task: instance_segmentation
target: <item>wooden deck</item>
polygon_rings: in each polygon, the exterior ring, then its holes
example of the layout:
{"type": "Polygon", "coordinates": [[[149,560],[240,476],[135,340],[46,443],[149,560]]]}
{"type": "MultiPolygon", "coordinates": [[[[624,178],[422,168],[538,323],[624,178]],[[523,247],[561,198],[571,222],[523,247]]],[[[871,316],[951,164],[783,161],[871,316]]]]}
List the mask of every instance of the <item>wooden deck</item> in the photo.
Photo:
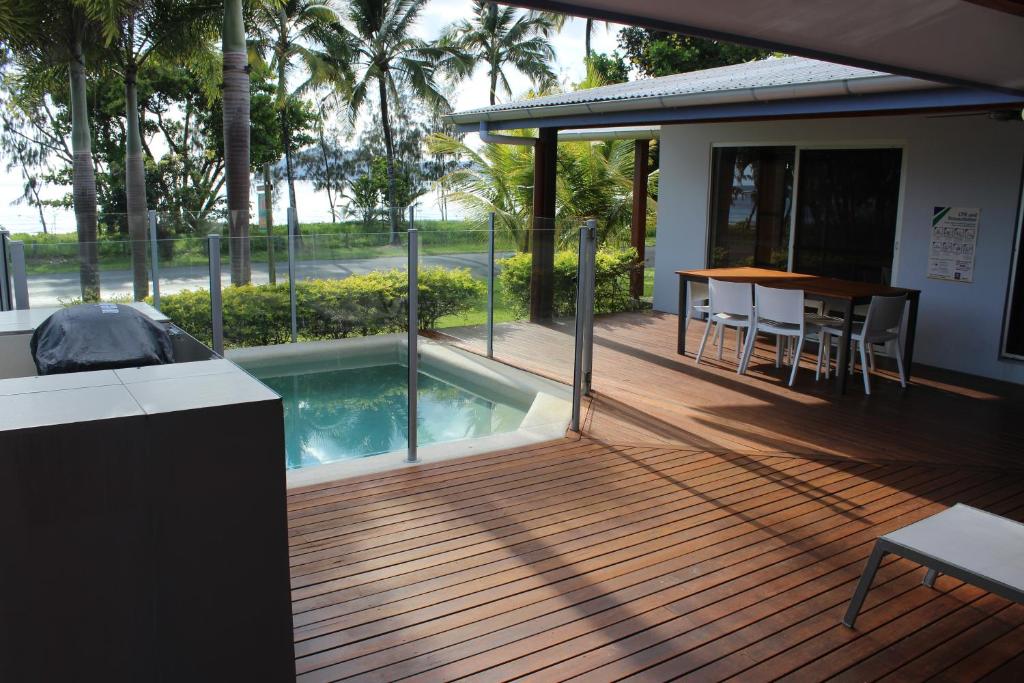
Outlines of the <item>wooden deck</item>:
{"type": "MultiPolygon", "coordinates": [[[[747,376],[737,376],[734,332],[727,333],[723,360],[708,352],[698,367],[693,359],[704,327],[700,321],[690,326],[686,357],[676,354],[676,315],[637,313],[599,317],[595,330],[593,397],[583,431],[590,437],[614,445],[677,444],[700,450],[732,450],[837,456],[870,461],[938,462],[1024,468],[1024,387],[915,365],[911,390],[901,390],[893,370],[874,377],[871,396],[865,396],[859,375],[850,381],[846,396],[834,395],[832,381],[815,381],[813,358],[807,353],[793,389],[787,386],[789,368],[774,368],[774,347],[758,345],[747,376]]],[[[496,326],[495,358],[571,384],[573,361],[573,331],[569,325],[541,326],[515,322],[496,326]]],[[[483,328],[461,328],[450,332],[459,345],[478,351],[483,349],[483,328]]]]}
{"type": "MultiPolygon", "coordinates": [[[[728,359],[694,370],[692,360],[674,356],[674,317],[638,314],[602,320],[595,355],[595,396],[584,437],[420,466],[293,491],[288,499],[297,667],[300,680],[580,680],[813,681],[1020,680],[1024,675],[1024,608],[943,576],[932,590],[921,585],[923,570],[904,559],[885,562],[854,631],[839,623],[875,537],[961,501],[1024,521],[1024,470],[1020,463],[1024,417],[1016,390],[983,381],[965,387],[940,373],[922,373],[910,392],[897,392],[881,380],[870,400],[857,392],[836,400],[806,372],[794,392],[781,386],[781,373],[761,364],[749,378],[737,378],[728,359]]],[[[560,377],[572,343],[560,329],[507,326],[497,347],[499,357],[560,377]]]]}

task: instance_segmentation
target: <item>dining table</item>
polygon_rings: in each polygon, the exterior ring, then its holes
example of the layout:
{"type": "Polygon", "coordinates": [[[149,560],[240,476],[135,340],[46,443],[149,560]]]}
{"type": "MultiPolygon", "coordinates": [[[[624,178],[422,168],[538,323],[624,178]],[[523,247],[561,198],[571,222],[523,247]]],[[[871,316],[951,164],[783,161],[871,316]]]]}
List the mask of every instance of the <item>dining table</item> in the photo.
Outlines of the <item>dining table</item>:
{"type": "Polygon", "coordinates": [[[920,290],[892,286],[884,284],[850,280],[756,267],[747,266],[675,271],[679,278],[679,318],[677,352],[681,355],[686,354],[686,311],[690,305],[687,282],[706,283],[711,279],[788,289],[801,289],[810,298],[822,300],[826,305],[826,312],[833,311],[841,313],[842,336],[839,343],[835,387],[837,393],[845,393],[850,361],[850,341],[856,306],[869,304],[873,296],[895,296],[906,294],[908,302],[907,326],[904,341],[904,362],[907,383],[911,377],[916,325],[920,295],[920,290]]]}

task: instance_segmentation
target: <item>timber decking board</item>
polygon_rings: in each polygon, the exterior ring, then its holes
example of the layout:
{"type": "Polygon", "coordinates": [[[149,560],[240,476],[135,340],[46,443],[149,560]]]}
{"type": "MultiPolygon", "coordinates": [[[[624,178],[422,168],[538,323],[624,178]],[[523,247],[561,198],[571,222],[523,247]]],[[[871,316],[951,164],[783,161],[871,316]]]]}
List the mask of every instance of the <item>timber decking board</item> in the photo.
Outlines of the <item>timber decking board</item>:
{"type": "MultiPolygon", "coordinates": [[[[667,680],[687,670],[713,681],[737,675],[744,680],[793,673],[798,680],[823,680],[858,665],[877,678],[898,670],[909,659],[926,668],[929,658],[950,659],[949,651],[912,634],[919,628],[942,634],[947,641],[963,632],[982,636],[961,640],[977,648],[978,668],[992,670],[1016,661],[1000,638],[1024,620],[1024,615],[1003,600],[942,577],[936,592],[919,585],[921,570],[903,559],[884,564],[857,631],[845,633],[839,619],[875,537],[961,500],[1019,518],[1024,517],[1024,478],[987,467],[970,468],[771,455],[698,452],[668,448],[615,448],[587,440],[562,442],[567,460],[535,471],[528,457],[509,462],[477,455],[484,464],[468,468],[481,491],[491,470],[502,485],[515,490],[526,473],[558,485],[567,470],[583,474],[573,456],[589,452],[589,489],[568,504],[493,487],[476,499],[470,489],[453,498],[442,480],[431,479],[417,503],[443,514],[448,505],[469,513],[443,518],[434,539],[405,535],[393,544],[385,535],[351,537],[342,564],[322,570],[295,601],[299,680],[450,680],[467,676],[489,681],[513,678],[611,680],[632,675],[641,680],[667,680]],[[548,507],[561,510],[565,516],[541,514],[548,507]],[[814,666],[831,665],[816,678],[814,666]],[[482,504],[489,514],[472,517],[482,504]],[[1015,616],[1008,628],[999,620],[1015,616]]],[[[420,519],[401,506],[373,511],[383,528],[416,530],[420,519]]],[[[387,487],[417,479],[397,472],[384,479],[387,487]]],[[[339,531],[347,527],[346,508],[333,519],[339,531]]],[[[382,494],[402,498],[410,489],[402,488],[382,494]]],[[[343,497],[344,482],[330,495],[343,497]]],[[[551,443],[539,453],[558,453],[551,443]]],[[[302,545],[292,547],[300,563],[302,545]]]]}

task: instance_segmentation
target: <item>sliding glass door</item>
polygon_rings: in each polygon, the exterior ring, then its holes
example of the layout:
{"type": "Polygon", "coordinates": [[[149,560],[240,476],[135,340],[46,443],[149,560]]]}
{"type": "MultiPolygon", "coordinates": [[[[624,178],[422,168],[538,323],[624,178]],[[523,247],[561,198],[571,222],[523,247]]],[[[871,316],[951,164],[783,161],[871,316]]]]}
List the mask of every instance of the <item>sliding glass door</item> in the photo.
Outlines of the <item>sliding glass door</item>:
{"type": "Polygon", "coordinates": [[[756,266],[785,270],[788,262],[794,158],[794,147],[716,147],[713,154],[710,240],[709,245],[709,261],[711,267],[756,266]]]}
{"type": "Polygon", "coordinates": [[[1021,204],[1018,219],[1018,227],[1009,290],[1007,294],[1007,304],[1002,354],[1007,357],[1024,360],[1024,243],[1024,188],[1022,188],[1021,204]]]}
{"type": "Polygon", "coordinates": [[[902,151],[897,148],[866,149],[805,149],[800,151],[793,259],[793,271],[860,281],[890,283],[898,213],[902,151]]]}

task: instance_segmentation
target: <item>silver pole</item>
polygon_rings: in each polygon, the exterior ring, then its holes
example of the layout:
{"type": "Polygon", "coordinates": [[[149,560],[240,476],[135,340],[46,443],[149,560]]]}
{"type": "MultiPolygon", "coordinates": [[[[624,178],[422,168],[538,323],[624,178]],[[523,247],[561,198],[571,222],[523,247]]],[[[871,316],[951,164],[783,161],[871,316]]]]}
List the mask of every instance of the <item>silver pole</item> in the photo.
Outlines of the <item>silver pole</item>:
{"type": "Polygon", "coordinates": [[[10,284],[10,276],[8,268],[8,256],[10,233],[6,230],[0,229],[0,311],[7,311],[13,309],[10,284]]]}
{"type": "Polygon", "coordinates": [[[223,356],[224,350],[223,327],[223,314],[220,251],[220,234],[211,234],[208,237],[209,255],[210,300],[211,306],[211,326],[213,350],[216,354],[223,356]]]}
{"type": "Polygon", "coordinates": [[[493,359],[494,314],[495,245],[495,213],[490,211],[489,218],[488,275],[487,290],[487,329],[486,356],[493,359]]]}
{"type": "Polygon", "coordinates": [[[26,272],[24,243],[20,241],[10,241],[9,246],[11,261],[11,271],[13,278],[14,308],[21,310],[29,309],[29,295],[26,272]]]}
{"type": "Polygon", "coordinates": [[[574,372],[571,421],[571,431],[581,432],[581,409],[582,385],[584,366],[584,332],[586,321],[586,283],[587,279],[585,271],[586,257],[588,252],[586,240],[587,227],[581,227],[579,236],[577,276],[577,298],[576,302],[574,372]]]}
{"type": "Polygon", "coordinates": [[[596,220],[591,219],[587,221],[586,293],[584,336],[583,394],[589,396],[591,393],[593,358],[594,314],[595,304],[596,270],[596,220]]]}
{"type": "Polygon", "coordinates": [[[296,249],[297,215],[294,207],[288,207],[288,267],[290,306],[291,329],[291,339],[292,343],[297,342],[297,306],[296,283],[296,249]]]}
{"type": "MultiPolygon", "coordinates": [[[[418,234],[416,228],[409,228],[408,233],[408,441],[407,462],[413,463],[418,461],[417,452],[417,407],[418,385],[418,234]]],[[[412,225],[413,207],[410,207],[410,225],[412,225]]]]}
{"type": "Polygon", "coordinates": [[[152,293],[153,305],[158,311],[160,308],[159,272],[158,257],[157,214],[155,210],[148,210],[149,226],[149,231],[151,250],[151,263],[152,293]]]}

